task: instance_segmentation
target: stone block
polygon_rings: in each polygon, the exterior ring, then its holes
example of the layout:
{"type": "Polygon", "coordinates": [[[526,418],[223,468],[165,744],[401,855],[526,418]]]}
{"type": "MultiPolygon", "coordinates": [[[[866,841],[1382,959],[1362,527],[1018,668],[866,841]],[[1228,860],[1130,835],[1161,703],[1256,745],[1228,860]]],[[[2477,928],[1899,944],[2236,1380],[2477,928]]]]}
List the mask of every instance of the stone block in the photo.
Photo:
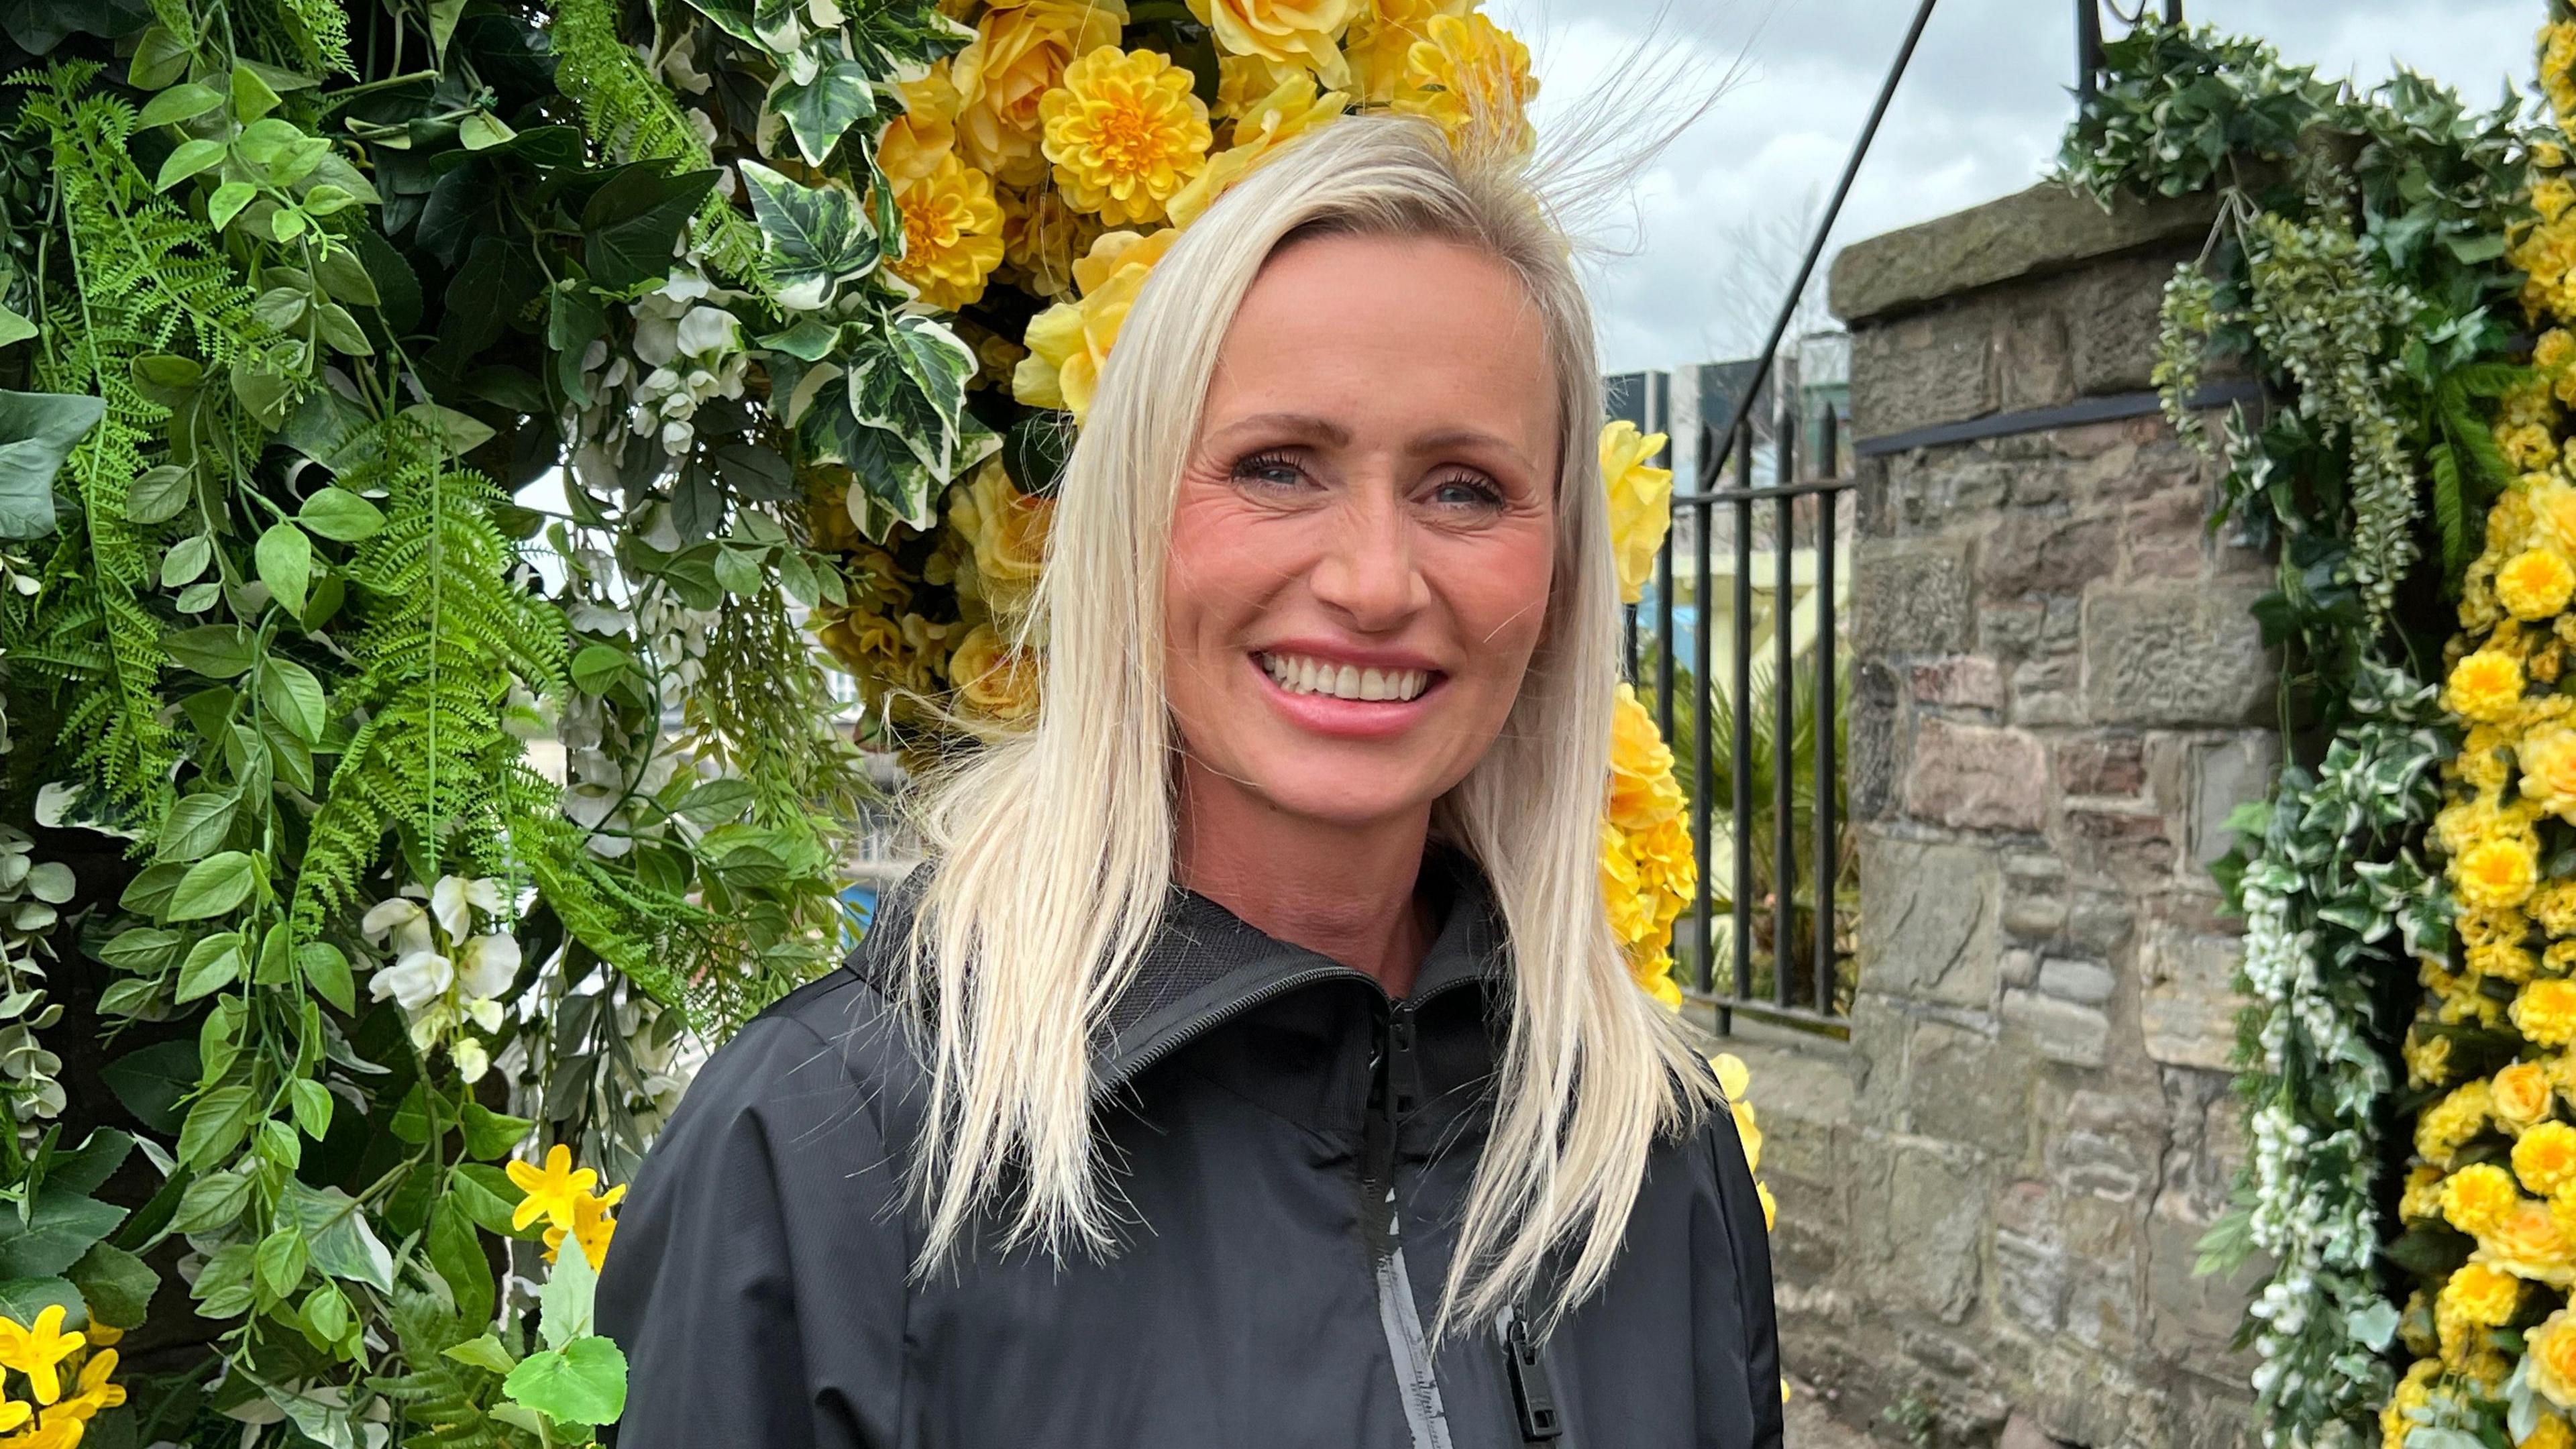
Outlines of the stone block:
{"type": "Polygon", "coordinates": [[[1998,460],[1983,447],[1925,449],[1895,455],[1884,475],[1891,532],[1903,536],[1939,534],[1953,529],[1961,520],[1982,520],[2005,516],[2018,470],[2016,465],[1998,460]]]}
{"type": "Polygon", "coordinates": [[[1889,1211],[1883,1225],[1889,1239],[1889,1281],[1942,1321],[1953,1324],[1964,1321],[1977,1299],[1979,1284],[1979,1243],[1985,1207],[1983,1187],[1973,1172],[1942,1154],[1925,1148],[1899,1147],[1891,1163],[1889,1211]]]}
{"type": "MultiPolygon", "coordinates": [[[[2044,941],[2055,937],[2065,924],[2066,912],[2064,901],[2053,893],[2036,893],[2017,886],[2007,891],[2003,921],[2005,929],[2012,935],[2023,940],[2044,941]]],[[[2035,963],[2029,970],[2035,975],[2035,963]]],[[[2026,980],[2012,984],[2030,984],[2026,980]]]]}
{"type": "Polygon", "coordinates": [[[2037,987],[2046,994],[2077,1003],[2098,1006],[2108,1002],[2115,988],[2116,979],[2108,966],[2100,962],[2076,958],[2048,957],[2041,960],[2037,975],[2037,987]]]}
{"type": "Polygon", "coordinates": [[[1979,551],[1979,584],[1986,597],[2002,600],[2033,594],[2077,594],[2090,583],[2111,577],[2117,564],[2120,536],[2119,521],[2112,517],[2052,514],[2035,510],[2008,511],[1996,524],[1979,551]]]}
{"type": "Polygon", "coordinates": [[[1855,689],[1848,705],[1848,759],[1846,781],[1847,803],[1855,821],[1884,820],[1895,807],[1902,754],[1898,731],[1900,722],[1893,678],[1884,662],[1864,656],[1855,663],[1855,689]]]}
{"type": "Polygon", "coordinates": [[[1885,543],[1867,542],[1855,550],[1852,609],[1855,646],[1861,657],[1882,659],[1898,655],[1935,655],[1967,652],[1974,632],[1965,546],[1948,541],[1908,541],[1885,543]]]}
{"type": "MultiPolygon", "coordinates": [[[[2002,984],[2009,988],[2026,988],[2035,985],[2039,972],[2039,959],[2036,952],[2028,949],[2017,948],[2004,951],[1999,958],[1998,975],[2002,984]]],[[[2010,929],[2011,916],[2008,908],[2006,919],[2007,929],[2010,929]]]]}
{"type": "Polygon", "coordinates": [[[1868,328],[1853,333],[1852,424],[1856,437],[1875,438],[1994,412],[1998,403],[1996,309],[1971,301],[1937,307],[1888,325],[1868,328]]]}
{"type": "Polygon", "coordinates": [[[2160,921],[2150,926],[2142,941],[2138,958],[2140,1024],[2148,1056],[2161,1063],[2225,1071],[2235,1038],[2232,1018],[2244,1001],[2230,985],[2242,956],[2241,938],[2188,932],[2160,921]]]}
{"type": "Polygon", "coordinates": [[[1980,653],[2008,664],[2017,664],[2040,650],[2046,618],[2046,605],[2038,601],[1990,602],[1976,610],[1977,646],[1980,653]]]}
{"type": "Polygon", "coordinates": [[[2125,1263],[2100,1265],[2079,1263],[2071,1270],[2066,1303],[2066,1330],[2075,1340],[2111,1356],[2126,1358],[2132,1354],[2141,1336],[2142,1296],[2133,1270],[2125,1263]]]}
{"type": "Polygon", "coordinates": [[[2029,1107],[2030,1074],[2026,1058],[1981,1034],[1932,1020],[1917,1021],[1909,1048],[1909,1079],[1907,1090],[1913,1132],[2016,1160],[2021,1156],[2034,1120],[2029,1107]]]}
{"type": "Polygon", "coordinates": [[[1999,710],[2003,707],[2003,686],[2001,673],[1994,659],[1972,655],[1958,655],[1914,665],[1911,670],[1911,691],[1915,702],[1942,706],[1999,710]]]}
{"type": "Polygon", "coordinates": [[[2035,832],[2044,824],[2048,778],[2043,750],[2038,740],[2022,730],[1956,723],[1940,718],[1924,718],[1914,741],[1906,794],[1906,812],[1916,817],[1960,829],[2035,832]]]}
{"type": "Polygon", "coordinates": [[[2027,1033],[2038,1051],[2049,1059],[2077,1066],[2100,1067],[2106,1060],[2109,1030],[2108,1019],[2101,1010],[2018,988],[2004,992],[2001,1011],[2006,1024],[2027,1033]]]}
{"type": "Polygon", "coordinates": [[[2240,803],[2263,797],[2278,768],[2278,743],[2272,733],[2249,734],[2221,743],[2196,746],[2190,753],[2191,792],[2189,843],[2193,860],[2204,867],[2227,853],[2236,844],[2238,836],[2224,825],[2227,817],[2240,803]]]}
{"type": "Polygon", "coordinates": [[[2221,726],[2264,723],[2273,708],[2279,652],[2262,644],[2259,627],[2248,611],[2253,597],[2241,587],[2159,583],[2122,586],[2097,586],[2084,593],[2083,643],[2086,702],[2091,719],[2106,724],[2221,726]]]}
{"type": "Polygon", "coordinates": [[[1861,980],[1873,990],[1939,1004],[1985,1008],[1991,1004],[1998,948],[1999,872],[1992,852],[1972,845],[1897,839],[1864,830],[1859,871],[1864,896],[1859,941],[1861,980]]]}
{"type": "Polygon", "coordinates": [[[2066,794],[2092,796],[2136,796],[2146,785],[2143,739],[2133,734],[2084,735],[2057,743],[2053,750],[2057,783],[2066,794]]]}
{"type": "Polygon", "coordinates": [[[2202,525],[2210,506],[2207,491],[2196,485],[2166,489],[2125,505],[2121,518],[2121,551],[2124,577],[2133,580],[2160,578],[2197,579],[2205,572],[2209,548],[2202,525]]]}
{"type": "Polygon", "coordinates": [[[2062,814],[2063,851],[2072,866],[2141,889],[2161,886],[2174,870],[2175,848],[2168,819],[2154,811],[2068,807],[2062,814]]]}
{"type": "Polygon", "coordinates": [[[2127,942],[2134,927],[2134,914],[2122,898],[2112,894],[2088,891],[2078,895],[2069,911],[2068,936],[2070,943],[2094,955],[2107,958],[2114,954],[2127,942]]]}
{"type": "Polygon", "coordinates": [[[2108,209],[2059,185],[2043,183],[2013,195],[1848,246],[1838,255],[1830,273],[1830,299],[1835,316],[1856,323],[2004,282],[2069,270],[2077,264],[2153,248],[2198,244],[2206,235],[2216,204],[2207,194],[2139,203],[2122,198],[2108,209]]]}
{"type": "Polygon", "coordinates": [[[2069,336],[2069,320],[2061,307],[2051,305],[2054,299],[2043,293],[2014,308],[1996,334],[1998,404],[2003,411],[2019,411],[2059,405],[2071,400],[2076,392],[2069,336]]]}
{"type": "Polygon", "coordinates": [[[1999,1229],[1995,1238],[1995,1303],[2001,1311],[2032,1332],[2051,1333],[2062,1326],[2067,1264],[2065,1251],[2055,1243],[1999,1229]]]}
{"type": "Polygon", "coordinates": [[[2108,1131],[2077,1129],[2064,1132],[2049,1143],[2050,1167],[2060,1188],[2070,1196],[2087,1196],[2110,1202],[2131,1202],[2155,1179],[2161,1165],[2146,1161],[2136,1143],[2123,1134],[2108,1131]]]}
{"type": "Polygon", "coordinates": [[[2152,386],[2163,287],[2173,274],[2172,259],[2160,254],[2104,261],[2070,274],[2063,293],[2074,390],[2086,396],[2142,390],[2152,386]]]}
{"type": "Polygon", "coordinates": [[[2192,1275],[2201,1228],[2159,1217],[2150,1217],[2143,1232],[2147,1255],[2146,1288],[2150,1318],[2149,1344],[2159,1355],[2207,1370],[2228,1362],[2232,1356],[2226,1344],[2244,1316],[2249,1296],[2232,1280],[2192,1275]]]}

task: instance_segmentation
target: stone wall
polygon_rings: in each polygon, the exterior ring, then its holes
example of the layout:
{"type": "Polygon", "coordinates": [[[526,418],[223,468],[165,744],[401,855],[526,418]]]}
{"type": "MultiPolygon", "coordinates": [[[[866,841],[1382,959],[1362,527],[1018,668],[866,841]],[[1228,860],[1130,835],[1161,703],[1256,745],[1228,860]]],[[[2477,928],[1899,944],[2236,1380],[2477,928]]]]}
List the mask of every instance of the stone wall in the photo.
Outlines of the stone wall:
{"type": "MultiPolygon", "coordinates": [[[[1880,1411],[1899,1402],[1943,1444],[2209,1446],[2246,1442],[2249,1355],[2229,1350],[2244,1292],[2191,1274],[2197,1236],[2222,1209],[2241,1145],[2226,1085],[2239,940],[2204,866],[2231,843],[2222,819],[2269,778],[2277,667],[2247,610],[2271,573],[2259,553],[2205,529],[2217,475],[2153,415],[1908,451],[1863,461],[1853,571],[1850,809],[1862,859],[1858,991],[1848,1046],[1745,1044],[1768,1137],[1765,1174],[1781,1201],[1775,1244],[1789,1368],[1833,1400],[1837,1416],[1902,1443],[1880,1411]]],[[[1835,307],[1854,328],[1853,429],[1860,439],[2146,389],[2161,284],[2206,234],[2205,201],[2104,213],[2046,187],[1848,249],[1833,272],[1835,307]]]]}

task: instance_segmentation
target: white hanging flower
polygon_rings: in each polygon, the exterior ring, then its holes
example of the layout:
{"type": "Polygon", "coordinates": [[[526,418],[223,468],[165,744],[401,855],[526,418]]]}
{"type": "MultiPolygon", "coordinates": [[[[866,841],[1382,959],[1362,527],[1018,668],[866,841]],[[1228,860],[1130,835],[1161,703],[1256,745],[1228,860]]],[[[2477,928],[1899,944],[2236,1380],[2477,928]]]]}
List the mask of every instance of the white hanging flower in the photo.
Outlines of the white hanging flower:
{"type": "Polygon", "coordinates": [[[458,979],[462,994],[468,1003],[493,1001],[506,993],[514,981],[522,959],[520,946],[511,935],[496,932],[475,937],[465,942],[457,954],[458,979]]]}
{"type": "Polygon", "coordinates": [[[361,918],[361,934],[372,943],[384,943],[390,934],[390,948],[398,958],[430,950],[433,945],[428,914],[416,901],[398,896],[379,903],[361,918]]]}
{"type": "Polygon", "coordinates": [[[478,908],[487,914],[497,913],[503,904],[499,884],[487,878],[472,878],[450,875],[441,878],[432,889],[432,910],[441,928],[451,941],[460,941],[470,933],[473,924],[468,907],[478,908]]]}
{"type": "Polygon", "coordinates": [[[443,996],[455,978],[453,963],[446,957],[429,950],[419,950],[400,957],[394,964],[377,970],[369,981],[371,998],[380,1001],[390,998],[397,1000],[406,1012],[419,1013],[443,996]]]}

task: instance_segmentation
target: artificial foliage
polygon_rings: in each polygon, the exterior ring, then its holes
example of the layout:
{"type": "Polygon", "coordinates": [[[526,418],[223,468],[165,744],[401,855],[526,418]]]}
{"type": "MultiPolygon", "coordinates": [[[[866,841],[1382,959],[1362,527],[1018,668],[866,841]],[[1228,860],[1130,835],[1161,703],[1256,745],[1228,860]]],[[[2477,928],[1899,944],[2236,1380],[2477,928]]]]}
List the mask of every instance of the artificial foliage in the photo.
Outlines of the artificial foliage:
{"type": "MultiPolygon", "coordinates": [[[[831,965],[850,935],[841,893],[866,791],[862,747],[921,763],[1036,717],[1039,639],[1026,629],[1060,467],[1126,311],[1174,236],[1275,148],[1353,111],[1417,113],[1456,133],[1480,113],[1527,147],[1528,54],[1468,0],[1105,0],[552,0],[23,0],[0,13],[0,1078],[0,1403],[0,1447],[130,1442],[579,1446],[622,1407],[624,1360],[588,1321],[625,1181],[704,1052],[759,1007],[831,965]]],[[[1603,885],[1639,984],[1675,1006],[1668,942],[1695,870],[1668,751],[1632,698],[1622,700],[1604,819],[1603,885]]],[[[1660,440],[1610,429],[1601,444],[1631,594],[1670,523],[1660,440]]],[[[1720,1063],[1750,1154],[1760,1150],[1740,1064],[1720,1063]]]]}
{"type": "Polygon", "coordinates": [[[2545,150],[2515,101],[2483,113],[2407,71],[2366,94],[2283,62],[2267,45],[2147,21],[2107,49],[2109,77],[2067,136],[2059,176],[2098,198],[2215,193],[2218,217],[2201,258],[2180,267],[2166,290],[2156,380],[2174,425],[2224,464],[2211,524],[2275,555],[2277,582],[2254,606],[2267,643],[2283,647],[2282,763],[2264,796],[2230,817],[2240,843],[2213,867],[2228,904],[2246,919],[2235,1080],[2249,1146],[2229,1211],[2204,1236],[2200,1272],[2233,1272],[2260,1251],[2264,1267],[2238,1337],[2258,1352],[2251,1385],[2267,1445],[2347,1445],[2378,1437],[2417,1449],[2507,1444],[2422,1411],[2422,1372],[2399,1373],[2415,1324],[2399,1307],[2415,1274],[2442,1268],[2446,1248],[2408,1227],[2393,1169],[2416,1098],[2401,1083],[2400,1049],[2420,970],[2435,984],[2456,956],[2448,833],[2435,825],[2463,735],[2441,687],[2447,615],[2482,587],[2484,521],[2523,485],[2495,410],[2534,386],[2517,347],[2529,166],[2545,150]],[[2213,436],[2199,394],[2205,378],[2251,376],[2262,402],[2231,409],[2213,436]]]}

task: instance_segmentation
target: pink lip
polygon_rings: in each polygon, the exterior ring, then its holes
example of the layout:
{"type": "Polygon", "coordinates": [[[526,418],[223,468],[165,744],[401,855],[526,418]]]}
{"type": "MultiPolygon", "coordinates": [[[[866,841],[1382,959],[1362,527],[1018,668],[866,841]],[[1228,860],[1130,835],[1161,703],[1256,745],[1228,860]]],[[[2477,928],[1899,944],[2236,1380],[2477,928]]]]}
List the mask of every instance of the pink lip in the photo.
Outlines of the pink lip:
{"type": "MultiPolygon", "coordinates": [[[[1296,693],[1284,689],[1273,680],[1253,653],[1242,656],[1274,707],[1293,724],[1316,733],[1345,739],[1380,739],[1400,734],[1416,725],[1446,679],[1436,674],[1422,693],[1409,701],[1349,701],[1331,695],[1296,693]]],[[[1276,652],[1308,653],[1317,658],[1333,658],[1361,667],[1430,668],[1423,664],[1366,662],[1345,652],[1312,651],[1283,645],[1276,652]]],[[[1391,659],[1413,656],[1384,656],[1391,659]]]]}

